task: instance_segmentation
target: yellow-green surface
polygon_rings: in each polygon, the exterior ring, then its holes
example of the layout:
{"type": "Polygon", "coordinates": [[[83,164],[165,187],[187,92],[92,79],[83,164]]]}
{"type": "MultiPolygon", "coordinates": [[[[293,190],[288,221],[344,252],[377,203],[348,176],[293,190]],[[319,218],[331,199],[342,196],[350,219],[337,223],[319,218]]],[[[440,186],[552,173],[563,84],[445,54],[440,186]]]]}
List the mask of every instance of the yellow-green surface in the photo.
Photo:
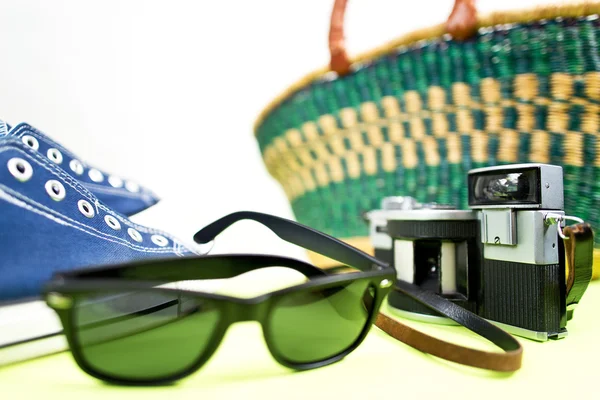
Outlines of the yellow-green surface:
{"type": "MultiPolygon", "coordinates": [[[[597,344],[600,331],[600,282],[593,282],[568,326],[569,336],[564,340],[541,343],[520,339],[524,346],[523,369],[513,374],[493,373],[457,365],[426,355],[393,340],[375,328],[360,348],[338,363],[320,369],[303,372],[294,372],[278,365],[270,356],[263,341],[260,327],[253,323],[238,324],[230,329],[216,354],[200,371],[172,386],[145,388],[120,387],[103,384],[80,371],[68,352],[0,369],[0,399],[110,399],[146,400],[155,399],[280,398],[286,399],[303,398],[367,399],[377,397],[399,399],[430,398],[456,399],[475,398],[481,399],[554,398],[600,398],[597,391],[600,365],[600,349],[597,344]]],[[[492,348],[460,327],[436,326],[422,323],[408,322],[427,332],[436,334],[446,339],[481,348],[492,348]]]]}

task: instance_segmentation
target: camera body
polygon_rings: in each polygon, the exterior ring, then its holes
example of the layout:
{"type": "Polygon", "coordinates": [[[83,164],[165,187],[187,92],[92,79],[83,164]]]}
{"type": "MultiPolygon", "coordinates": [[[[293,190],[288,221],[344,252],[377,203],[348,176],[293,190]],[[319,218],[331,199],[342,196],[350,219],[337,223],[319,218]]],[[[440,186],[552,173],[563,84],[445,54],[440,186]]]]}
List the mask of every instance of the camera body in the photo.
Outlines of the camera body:
{"type": "MultiPolygon", "coordinates": [[[[516,164],[470,170],[468,176],[469,210],[458,210],[446,205],[420,204],[410,197],[389,197],[382,200],[382,209],[369,212],[367,216],[370,223],[370,238],[375,250],[375,256],[395,266],[398,279],[415,284],[429,291],[435,292],[484,318],[495,322],[514,334],[542,341],[565,337],[567,319],[564,245],[558,234],[556,217],[564,216],[563,177],[562,167],[544,164],[516,164]]],[[[388,297],[390,306],[408,317],[444,322],[436,314],[395,290],[388,297]]]]}

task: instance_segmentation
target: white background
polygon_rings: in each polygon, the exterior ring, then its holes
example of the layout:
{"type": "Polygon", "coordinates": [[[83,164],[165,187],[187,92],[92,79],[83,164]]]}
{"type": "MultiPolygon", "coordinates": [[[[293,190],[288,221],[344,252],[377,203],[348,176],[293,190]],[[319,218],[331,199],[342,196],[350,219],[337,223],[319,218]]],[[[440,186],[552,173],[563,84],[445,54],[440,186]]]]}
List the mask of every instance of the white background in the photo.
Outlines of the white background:
{"type": "MultiPolygon", "coordinates": [[[[252,129],[256,116],[271,99],[300,77],[328,63],[327,36],[332,0],[173,1],[125,0],[84,1],[80,0],[5,0],[0,3],[0,117],[13,124],[25,120],[45,132],[87,161],[105,170],[135,179],[160,194],[164,201],[136,219],[158,228],[163,228],[187,239],[197,228],[229,212],[245,209],[257,210],[291,218],[293,214],[281,187],[266,173],[252,129]]],[[[367,50],[408,31],[444,21],[452,6],[452,0],[351,0],[347,12],[346,36],[350,54],[367,50]]],[[[223,236],[216,249],[281,253],[289,250],[267,231],[253,223],[241,223],[223,236]]],[[[546,2],[539,0],[478,0],[480,12],[516,8],[546,2]]]]}

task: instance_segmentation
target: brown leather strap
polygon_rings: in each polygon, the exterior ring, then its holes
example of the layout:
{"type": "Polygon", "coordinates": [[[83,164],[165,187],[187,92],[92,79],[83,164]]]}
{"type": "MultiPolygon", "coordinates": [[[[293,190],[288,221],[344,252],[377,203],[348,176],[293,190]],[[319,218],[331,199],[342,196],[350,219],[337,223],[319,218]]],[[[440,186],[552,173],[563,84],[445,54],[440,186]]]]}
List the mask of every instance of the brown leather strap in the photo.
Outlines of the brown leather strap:
{"type": "Polygon", "coordinates": [[[520,343],[512,336],[484,319],[453,303],[431,292],[426,291],[415,285],[397,280],[394,289],[435,311],[439,314],[451,319],[490,341],[505,352],[491,352],[469,348],[444,341],[428,335],[402,323],[382,313],[378,315],[375,325],[394,338],[416,349],[447,360],[474,367],[503,372],[510,372],[518,370],[521,366],[523,348],[520,343]]]}
{"type": "Polygon", "coordinates": [[[380,312],[375,323],[375,325],[392,337],[418,350],[444,359],[465,365],[496,371],[509,372],[516,371],[521,367],[522,353],[522,346],[516,350],[500,353],[489,352],[465,347],[441,340],[428,335],[402,323],[380,312]]]}
{"type": "MultiPolygon", "coordinates": [[[[351,64],[345,48],[344,27],[344,16],[347,4],[347,0],[335,0],[331,16],[329,36],[330,64],[330,68],[340,76],[347,74],[350,70],[351,64]]],[[[472,36],[477,31],[477,16],[475,4],[475,0],[455,0],[453,9],[446,23],[447,30],[455,39],[462,40],[472,36]]]]}
{"type": "Polygon", "coordinates": [[[563,232],[568,239],[564,240],[567,258],[568,277],[567,278],[567,305],[577,304],[586,290],[592,276],[593,260],[594,237],[592,229],[586,222],[564,227],[563,232]]]}

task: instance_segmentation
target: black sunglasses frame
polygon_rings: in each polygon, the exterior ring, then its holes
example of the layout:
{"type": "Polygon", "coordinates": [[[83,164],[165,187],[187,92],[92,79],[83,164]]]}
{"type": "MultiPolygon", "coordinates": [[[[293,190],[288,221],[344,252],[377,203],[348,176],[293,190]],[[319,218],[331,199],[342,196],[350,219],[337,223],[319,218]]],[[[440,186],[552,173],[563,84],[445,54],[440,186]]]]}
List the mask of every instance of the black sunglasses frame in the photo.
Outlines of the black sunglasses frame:
{"type": "Polygon", "coordinates": [[[187,376],[201,368],[215,352],[230,324],[243,321],[258,321],[262,326],[266,343],[274,359],[281,364],[296,370],[313,369],[339,361],[355,349],[364,340],[375,320],[384,298],[391,289],[396,277],[395,269],[384,263],[330,236],[289,220],[265,214],[250,212],[239,212],[223,217],[204,228],[193,237],[197,243],[208,243],[235,222],[245,219],[252,219],[268,227],[283,239],[334,259],[359,271],[349,273],[333,274],[302,261],[285,257],[265,255],[217,255],[140,261],[126,264],[67,271],[56,273],[44,289],[46,301],[57,313],[62,323],[73,357],[82,370],[99,379],[113,383],[129,385],[145,385],[170,383],[187,376]],[[74,321],[74,305],[80,298],[96,293],[119,292],[119,291],[138,290],[211,300],[219,309],[220,320],[209,342],[192,365],[168,376],[145,379],[129,379],[103,373],[90,366],[82,353],[74,321]],[[290,294],[330,288],[357,281],[368,281],[366,290],[374,296],[363,299],[369,315],[360,334],[352,344],[340,352],[324,359],[307,362],[295,362],[286,358],[272,343],[269,321],[271,314],[280,300],[290,294]],[[230,278],[250,271],[273,266],[282,266],[296,270],[309,278],[308,282],[247,299],[205,292],[156,286],[184,280],[230,278]]]}

